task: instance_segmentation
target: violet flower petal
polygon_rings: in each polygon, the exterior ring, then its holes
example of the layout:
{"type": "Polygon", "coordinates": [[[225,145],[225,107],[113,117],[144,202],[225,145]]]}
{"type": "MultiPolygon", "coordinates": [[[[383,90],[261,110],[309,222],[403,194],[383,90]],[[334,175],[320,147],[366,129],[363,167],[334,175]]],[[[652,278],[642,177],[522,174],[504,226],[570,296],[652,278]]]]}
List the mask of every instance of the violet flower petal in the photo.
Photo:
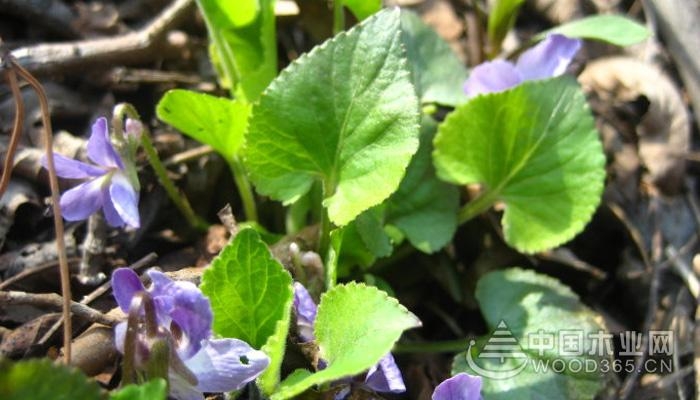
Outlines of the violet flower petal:
{"type": "Polygon", "coordinates": [[[523,53],[519,58],[515,65],[523,80],[533,80],[550,78],[562,75],[582,45],[581,39],[572,39],[562,35],[556,34],[551,34],[535,46],[523,53]]]}
{"type": "Polygon", "coordinates": [[[502,91],[515,86],[523,81],[518,71],[512,63],[502,60],[496,60],[484,63],[477,66],[472,69],[468,78],[464,85],[465,94],[470,98],[480,94],[483,94],[502,91]]]}
{"type": "Polygon", "coordinates": [[[300,282],[294,282],[294,295],[293,308],[296,314],[297,326],[299,335],[302,341],[306,342],[314,340],[314,322],[316,318],[317,310],[317,306],[307,290],[300,282]]]}
{"type": "Polygon", "coordinates": [[[480,392],[482,383],[482,378],[478,376],[474,376],[464,373],[460,373],[448,379],[447,379],[438,385],[435,389],[432,396],[432,400],[478,400],[482,399],[480,392]]]}
{"type": "MultiPolygon", "coordinates": [[[[170,280],[165,274],[150,269],[148,273],[153,282],[152,294],[158,312],[161,316],[165,314],[176,324],[183,334],[178,344],[178,354],[184,359],[191,357],[200,350],[202,341],[210,337],[213,318],[209,301],[197,287],[192,282],[174,281],[170,280]]],[[[162,321],[168,326],[170,321],[162,321]]]]}
{"type": "Polygon", "coordinates": [[[183,377],[175,373],[171,372],[168,377],[169,394],[168,398],[179,400],[203,400],[204,397],[203,393],[190,383],[183,377]]]}
{"type": "Polygon", "coordinates": [[[141,291],[145,291],[145,288],[140,280],[138,275],[132,270],[128,268],[118,268],[112,272],[111,282],[113,294],[121,310],[128,313],[132,298],[137,293],[141,291]]]}
{"type": "Polygon", "coordinates": [[[388,353],[374,366],[368,371],[365,380],[365,384],[370,388],[376,392],[385,393],[402,393],[406,391],[406,388],[400,371],[391,353],[388,353]]]}
{"type": "Polygon", "coordinates": [[[109,201],[105,201],[105,210],[107,202],[111,204],[122,221],[133,228],[140,228],[140,218],[138,208],[138,196],[128,179],[121,173],[118,172],[113,174],[109,188],[109,201]]]}
{"type": "Polygon", "coordinates": [[[110,191],[111,183],[102,187],[103,211],[107,222],[110,226],[119,228],[125,226],[125,221],[121,217],[115,208],[111,198],[110,191]]]}
{"type": "MultiPolygon", "coordinates": [[[[83,179],[97,177],[104,175],[107,172],[103,169],[83,162],[68,158],[58,153],[54,153],[54,164],[57,176],[64,178],[75,179],[83,179]]],[[[40,159],[40,163],[45,169],[49,169],[45,154],[40,159]]]]}
{"type": "Polygon", "coordinates": [[[227,392],[240,389],[247,383],[258,377],[267,367],[270,361],[267,355],[263,352],[253,348],[245,342],[237,339],[217,339],[207,341],[198,353],[189,359],[185,360],[185,364],[194,374],[198,380],[197,389],[203,392],[227,392]]]}
{"type": "Polygon", "coordinates": [[[75,221],[87,219],[90,215],[98,210],[103,205],[102,185],[105,181],[101,178],[96,179],[80,184],[63,193],[60,199],[60,206],[63,218],[69,221],[75,221]]]}
{"type": "Polygon", "coordinates": [[[125,338],[127,327],[127,322],[123,321],[115,325],[114,330],[114,341],[116,349],[122,354],[124,354],[124,346],[125,338]]]}
{"type": "Polygon", "coordinates": [[[110,141],[109,136],[108,124],[106,118],[102,117],[96,120],[92,127],[92,132],[87,144],[87,154],[90,159],[97,164],[107,167],[124,169],[124,166],[119,155],[118,154],[110,141]]]}

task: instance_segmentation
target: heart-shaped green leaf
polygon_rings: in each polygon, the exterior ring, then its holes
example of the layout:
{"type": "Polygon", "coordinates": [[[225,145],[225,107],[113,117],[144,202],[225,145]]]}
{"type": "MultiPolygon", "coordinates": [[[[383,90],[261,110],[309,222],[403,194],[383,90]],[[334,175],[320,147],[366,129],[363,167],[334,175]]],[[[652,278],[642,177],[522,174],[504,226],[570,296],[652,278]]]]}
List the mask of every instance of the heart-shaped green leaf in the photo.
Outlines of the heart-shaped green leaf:
{"type": "Polygon", "coordinates": [[[595,126],[584,96],[577,83],[569,76],[554,79],[525,83],[507,91],[476,97],[455,110],[440,127],[434,142],[434,162],[439,177],[449,182],[460,184],[482,183],[485,187],[481,197],[468,204],[460,216],[463,221],[486,209],[497,201],[505,202],[503,222],[505,240],[520,251],[531,253],[559,245],[579,233],[591,218],[601,198],[605,174],[604,165],[605,159],[595,126]]]}
{"type": "Polygon", "coordinates": [[[297,395],[314,385],[321,384],[357,374],[371,367],[389,352],[404,330],[420,326],[418,318],[385,293],[376,288],[356,283],[338,285],[322,295],[314,328],[315,337],[320,351],[319,356],[328,363],[326,368],[315,373],[300,371],[291,375],[281,383],[280,388],[271,398],[275,400],[287,399],[297,395]]]}
{"type": "Polygon", "coordinates": [[[467,98],[462,88],[467,76],[467,71],[464,65],[454,53],[447,42],[443,39],[414,12],[402,9],[401,16],[402,41],[406,49],[406,56],[408,60],[414,85],[422,103],[437,103],[452,106],[465,102],[467,98]]]}
{"type": "Polygon", "coordinates": [[[412,155],[418,147],[418,103],[407,69],[400,39],[399,10],[385,10],[369,18],[346,33],[342,33],[293,62],[270,85],[253,109],[244,149],[246,164],[258,191],[289,204],[307,192],[315,180],[321,180],[325,191],[323,199],[331,221],[338,225],[345,225],[365,210],[384,201],[398,186],[412,155]]]}
{"type": "Polygon", "coordinates": [[[180,89],[175,89],[167,92],[159,101],[156,111],[158,118],[171,125],[190,137],[198,141],[211,146],[228,160],[236,153],[242,143],[251,106],[243,102],[180,89]]]}
{"type": "Polygon", "coordinates": [[[606,373],[612,371],[611,356],[613,351],[612,336],[605,331],[601,317],[582,304],[575,293],[555,279],[535,272],[518,268],[511,268],[506,270],[489,273],[479,280],[476,290],[476,297],[489,327],[495,332],[487,338],[481,346],[477,345],[468,358],[466,353],[456,355],[452,374],[460,372],[479,373],[484,377],[482,392],[485,400],[524,398],[571,399],[592,399],[603,386],[606,373]],[[504,380],[504,372],[513,375],[504,380]]]}
{"type": "Polygon", "coordinates": [[[279,375],[285,347],[285,338],[288,331],[293,293],[291,276],[278,261],[274,259],[266,245],[255,230],[249,228],[239,232],[233,241],[226,246],[203,273],[201,287],[202,291],[210,300],[214,317],[213,326],[214,332],[226,338],[237,338],[245,341],[255,348],[261,348],[270,358],[270,364],[265,372],[259,379],[266,394],[272,392],[279,381],[279,375]]]}

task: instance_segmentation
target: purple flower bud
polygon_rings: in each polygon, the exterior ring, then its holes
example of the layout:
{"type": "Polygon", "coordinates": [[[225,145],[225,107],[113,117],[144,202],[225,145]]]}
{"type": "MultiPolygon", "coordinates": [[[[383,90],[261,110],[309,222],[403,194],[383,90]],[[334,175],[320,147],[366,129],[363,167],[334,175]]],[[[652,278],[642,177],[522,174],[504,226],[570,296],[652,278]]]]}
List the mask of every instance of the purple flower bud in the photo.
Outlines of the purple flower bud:
{"type": "MultiPolygon", "coordinates": [[[[142,285],[137,275],[129,268],[119,268],[112,273],[112,285],[115,297],[119,306],[123,311],[128,312],[135,294],[145,291],[152,297],[158,326],[158,337],[167,339],[174,350],[171,359],[168,377],[171,397],[180,400],[203,399],[203,392],[226,392],[238,390],[261,374],[269,364],[269,359],[266,354],[237,339],[214,339],[211,332],[212,320],[212,313],[209,301],[193,283],[173,281],[164,274],[155,270],[149,270],[148,274],[152,281],[151,287],[147,289],[142,285]]],[[[147,361],[150,341],[145,332],[138,332],[136,348],[139,353],[135,359],[143,366],[147,361]]],[[[124,353],[127,322],[122,322],[115,327],[115,340],[117,349],[124,353]]]]}
{"type": "Polygon", "coordinates": [[[140,138],[143,132],[143,125],[140,121],[129,118],[127,118],[125,124],[125,134],[127,135],[127,139],[131,140],[131,138],[136,140],[140,140],[140,138]]]}
{"type": "Polygon", "coordinates": [[[563,74],[581,46],[581,39],[571,39],[559,34],[551,34],[538,44],[523,53],[515,64],[504,60],[496,60],[483,63],[473,68],[464,86],[464,90],[468,97],[473,97],[477,95],[502,91],[513,87],[525,81],[544,79],[558,76],[563,74]]]}
{"type": "MultiPolygon", "coordinates": [[[[121,158],[110,141],[107,120],[100,117],[92,126],[92,132],[87,144],[87,152],[89,159],[97,165],[93,165],[67,158],[59,154],[54,153],[55,166],[57,175],[64,178],[88,180],[63,193],[60,200],[60,205],[63,217],[69,221],[85,220],[92,214],[102,208],[107,221],[111,226],[120,227],[128,225],[137,229],[140,225],[140,217],[138,211],[138,194],[125,172],[125,167],[121,158]]],[[[46,158],[42,156],[41,163],[47,169],[46,158]]]]}

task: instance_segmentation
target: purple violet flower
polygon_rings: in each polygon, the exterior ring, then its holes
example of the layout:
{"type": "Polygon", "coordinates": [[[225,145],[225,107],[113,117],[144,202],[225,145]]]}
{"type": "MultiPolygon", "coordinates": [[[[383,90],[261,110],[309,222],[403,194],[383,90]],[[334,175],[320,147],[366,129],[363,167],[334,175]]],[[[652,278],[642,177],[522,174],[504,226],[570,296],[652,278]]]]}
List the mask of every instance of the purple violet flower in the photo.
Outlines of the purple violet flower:
{"type": "Polygon", "coordinates": [[[483,63],[473,68],[464,86],[464,91],[469,98],[482,94],[504,91],[526,81],[544,79],[558,76],[563,74],[581,46],[581,40],[569,38],[559,34],[550,34],[538,44],[522,54],[515,64],[504,60],[496,60],[483,63]]]}
{"type": "MultiPolygon", "coordinates": [[[[365,379],[364,384],[375,392],[382,393],[402,393],[406,390],[402,375],[391,353],[388,353],[375,365],[368,370],[365,379]]],[[[310,295],[306,288],[300,282],[294,282],[294,297],[293,308],[295,312],[297,323],[297,328],[300,339],[304,342],[308,342],[315,339],[314,332],[314,322],[316,318],[317,310],[317,306],[310,295]]],[[[326,364],[319,362],[319,366],[326,364]]]]}
{"type": "MultiPolygon", "coordinates": [[[[204,392],[226,392],[238,390],[261,374],[269,364],[269,359],[265,353],[253,348],[245,342],[237,339],[212,339],[212,313],[209,301],[195,285],[189,282],[173,281],[164,274],[152,269],[147,272],[153,284],[147,291],[136,274],[129,268],[119,268],[112,273],[112,285],[115,297],[120,308],[128,313],[133,298],[138,292],[146,291],[152,298],[159,330],[158,335],[166,339],[172,346],[170,367],[168,372],[170,396],[179,400],[202,400],[204,392]],[[179,360],[171,360],[175,356],[179,360]],[[182,371],[183,365],[186,371],[182,371]]],[[[143,365],[148,357],[148,341],[144,332],[139,332],[137,337],[136,364],[143,365]]],[[[115,327],[115,340],[117,349],[124,354],[127,322],[122,322],[115,327]]]]}
{"type": "Polygon", "coordinates": [[[435,389],[432,396],[432,400],[481,400],[482,398],[480,393],[482,384],[482,378],[478,376],[474,376],[464,373],[460,373],[448,379],[447,379],[438,385],[435,389]]]}
{"type": "MultiPolygon", "coordinates": [[[[60,207],[64,218],[69,221],[75,221],[87,219],[93,213],[102,208],[107,221],[111,226],[120,227],[128,225],[137,229],[140,225],[140,219],[138,209],[138,194],[134,184],[129,179],[122,159],[110,141],[109,136],[108,124],[106,118],[100,118],[92,125],[92,132],[87,144],[87,155],[96,165],[89,164],[54,153],[55,166],[57,175],[64,178],[89,180],[63,193],[60,199],[60,207]]],[[[48,167],[44,156],[41,160],[43,167],[48,167]]]]}

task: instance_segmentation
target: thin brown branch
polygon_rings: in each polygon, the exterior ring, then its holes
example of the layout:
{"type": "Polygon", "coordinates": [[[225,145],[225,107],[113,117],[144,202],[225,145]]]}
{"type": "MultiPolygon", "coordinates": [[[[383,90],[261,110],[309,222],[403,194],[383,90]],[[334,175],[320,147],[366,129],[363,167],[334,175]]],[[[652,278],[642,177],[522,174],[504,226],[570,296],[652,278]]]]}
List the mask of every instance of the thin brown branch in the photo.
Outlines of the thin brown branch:
{"type": "Polygon", "coordinates": [[[140,30],[120,36],[60,43],[43,44],[16,49],[12,53],[18,63],[33,74],[79,71],[85,73],[85,68],[100,64],[107,65],[111,63],[123,64],[139,62],[145,59],[152,59],[154,54],[162,55],[167,31],[172,28],[186,15],[192,10],[193,0],[176,0],[152,21],[140,30]]]}
{"type": "MultiPolygon", "coordinates": [[[[53,293],[43,293],[37,294],[18,291],[0,291],[0,303],[7,305],[31,305],[43,308],[61,309],[63,306],[63,297],[53,293]]],[[[71,301],[69,304],[71,310],[74,315],[87,321],[111,326],[121,321],[121,319],[115,317],[101,312],[81,303],[71,301]]]]}

